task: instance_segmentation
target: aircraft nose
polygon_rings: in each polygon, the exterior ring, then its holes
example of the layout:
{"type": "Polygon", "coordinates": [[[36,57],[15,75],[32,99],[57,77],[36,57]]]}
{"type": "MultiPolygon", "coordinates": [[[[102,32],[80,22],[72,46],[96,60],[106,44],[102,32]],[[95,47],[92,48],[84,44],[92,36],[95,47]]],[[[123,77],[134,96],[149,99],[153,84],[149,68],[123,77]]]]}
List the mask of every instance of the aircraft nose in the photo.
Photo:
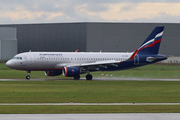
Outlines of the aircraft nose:
{"type": "Polygon", "coordinates": [[[10,60],[6,62],[6,66],[10,68],[12,67],[12,60],[11,62],[10,60]]]}

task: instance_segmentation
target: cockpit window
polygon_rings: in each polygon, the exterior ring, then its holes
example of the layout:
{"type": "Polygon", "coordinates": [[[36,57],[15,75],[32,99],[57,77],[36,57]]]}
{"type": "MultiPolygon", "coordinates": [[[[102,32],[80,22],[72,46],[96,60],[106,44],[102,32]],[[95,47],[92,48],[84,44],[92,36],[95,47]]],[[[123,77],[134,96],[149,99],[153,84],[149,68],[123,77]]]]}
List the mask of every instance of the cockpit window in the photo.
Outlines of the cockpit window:
{"type": "Polygon", "coordinates": [[[14,57],[11,59],[22,60],[22,57],[14,57]]]}

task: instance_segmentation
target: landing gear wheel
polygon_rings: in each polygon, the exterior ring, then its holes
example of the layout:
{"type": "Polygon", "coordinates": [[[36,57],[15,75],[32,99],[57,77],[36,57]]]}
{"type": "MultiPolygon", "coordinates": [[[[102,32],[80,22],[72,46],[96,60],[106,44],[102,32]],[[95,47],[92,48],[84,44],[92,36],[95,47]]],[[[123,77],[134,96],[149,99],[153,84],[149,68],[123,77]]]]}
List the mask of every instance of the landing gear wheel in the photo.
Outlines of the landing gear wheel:
{"type": "Polygon", "coordinates": [[[30,79],[30,75],[27,75],[26,78],[28,81],[30,79]]]}
{"type": "Polygon", "coordinates": [[[27,71],[27,74],[26,79],[29,80],[30,78],[30,72],[32,71],[27,71]]]}
{"type": "Polygon", "coordinates": [[[79,80],[80,78],[80,76],[74,76],[75,81],[76,80],[79,80]]]}
{"type": "Polygon", "coordinates": [[[86,80],[92,80],[93,76],[91,74],[87,74],[89,75],[86,75],[86,80]]]}

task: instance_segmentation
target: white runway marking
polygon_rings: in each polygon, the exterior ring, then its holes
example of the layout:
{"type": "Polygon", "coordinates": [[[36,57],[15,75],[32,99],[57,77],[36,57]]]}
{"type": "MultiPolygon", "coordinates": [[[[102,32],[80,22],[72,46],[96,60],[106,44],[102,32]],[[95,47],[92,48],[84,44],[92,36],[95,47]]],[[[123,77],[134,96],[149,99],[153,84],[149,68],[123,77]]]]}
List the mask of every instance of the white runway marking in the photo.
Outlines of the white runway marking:
{"type": "MultiPolygon", "coordinates": [[[[93,81],[180,81],[180,79],[158,79],[144,78],[93,78],[93,81]]],[[[74,81],[74,79],[53,79],[49,78],[51,79],[47,79],[43,78],[45,79],[32,79],[28,80],[24,79],[0,79],[0,81],[66,81],[71,80],[69,81],[74,81]]],[[[81,78],[83,79],[79,79],[82,80],[87,80],[85,78],[81,78]]]]}

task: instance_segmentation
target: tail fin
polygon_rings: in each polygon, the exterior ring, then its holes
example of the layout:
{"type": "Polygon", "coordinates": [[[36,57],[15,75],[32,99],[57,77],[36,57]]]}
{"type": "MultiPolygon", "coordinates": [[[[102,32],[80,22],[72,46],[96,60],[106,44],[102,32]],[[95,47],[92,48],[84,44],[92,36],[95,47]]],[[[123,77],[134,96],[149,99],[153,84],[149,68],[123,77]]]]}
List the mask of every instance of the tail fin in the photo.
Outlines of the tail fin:
{"type": "Polygon", "coordinates": [[[147,38],[144,42],[139,48],[137,51],[139,53],[154,54],[158,54],[161,41],[164,29],[163,25],[162,27],[158,26],[160,27],[156,27],[147,38]]]}

